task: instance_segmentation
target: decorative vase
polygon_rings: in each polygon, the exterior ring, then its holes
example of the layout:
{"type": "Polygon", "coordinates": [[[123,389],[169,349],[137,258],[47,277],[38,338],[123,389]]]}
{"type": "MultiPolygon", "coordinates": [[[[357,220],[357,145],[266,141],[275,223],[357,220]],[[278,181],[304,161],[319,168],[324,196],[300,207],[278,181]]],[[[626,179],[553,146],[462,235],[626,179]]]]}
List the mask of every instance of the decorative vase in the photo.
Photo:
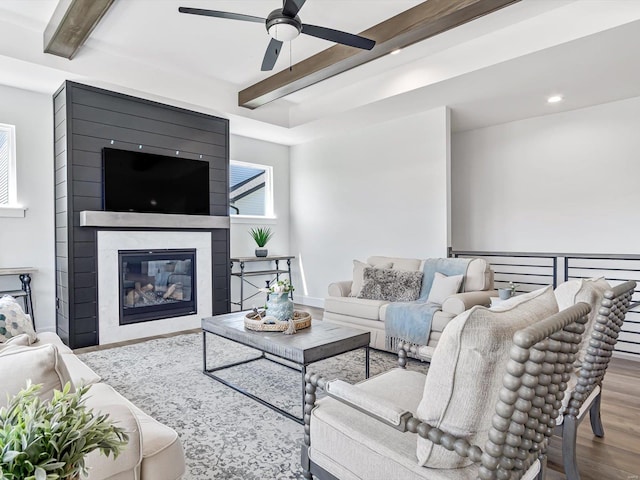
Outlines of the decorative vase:
{"type": "Polygon", "coordinates": [[[499,298],[503,300],[507,300],[507,299],[511,298],[512,294],[513,293],[511,288],[499,288],[498,290],[499,298]]]}
{"type": "Polygon", "coordinates": [[[264,248],[257,248],[256,247],[255,252],[256,257],[267,257],[268,253],[268,249],[264,248]]]}
{"type": "Polygon", "coordinates": [[[270,293],[266,302],[267,310],[267,315],[275,317],[280,321],[286,321],[293,318],[294,304],[289,297],[289,293],[270,293]]]}

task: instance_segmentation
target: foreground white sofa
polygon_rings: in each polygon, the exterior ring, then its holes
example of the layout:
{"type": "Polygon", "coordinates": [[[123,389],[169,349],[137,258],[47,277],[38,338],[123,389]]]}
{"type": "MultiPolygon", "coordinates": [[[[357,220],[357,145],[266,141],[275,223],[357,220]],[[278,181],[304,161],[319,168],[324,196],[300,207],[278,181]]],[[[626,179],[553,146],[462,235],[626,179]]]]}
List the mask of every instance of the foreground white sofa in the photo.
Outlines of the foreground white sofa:
{"type": "Polygon", "coordinates": [[[87,405],[97,410],[110,414],[111,418],[128,431],[131,439],[124,452],[115,460],[94,452],[87,457],[86,463],[90,470],[89,480],[178,480],[185,472],[184,452],[177,433],[146,414],[106,384],[99,383],[100,377],[76,357],[55,333],[43,332],[37,335],[37,341],[30,345],[27,334],[15,337],[7,344],[0,344],[0,406],[6,405],[7,394],[13,395],[26,386],[26,379],[43,385],[40,396],[50,399],[54,389],[60,390],[69,380],[74,387],[83,384],[92,384],[87,405]]]}
{"type": "MultiPolygon", "coordinates": [[[[365,330],[371,333],[370,347],[385,351],[385,317],[389,301],[364,299],[353,295],[354,279],[329,284],[328,295],[325,299],[323,320],[340,325],[365,330]]],[[[442,303],[441,310],[434,314],[427,349],[432,353],[446,325],[457,315],[476,305],[490,306],[490,297],[497,295],[493,288],[493,273],[488,262],[483,259],[475,258],[469,263],[462,287],[462,292],[447,297],[442,303]]],[[[394,270],[413,271],[422,271],[425,261],[420,259],[377,256],[367,258],[366,264],[376,267],[390,268],[394,270]]],[[[354,261],[354,274],[356,271],[360,262],[354,261]]],[[[360,288],[359,284],[354,287],[360,288]]]]}

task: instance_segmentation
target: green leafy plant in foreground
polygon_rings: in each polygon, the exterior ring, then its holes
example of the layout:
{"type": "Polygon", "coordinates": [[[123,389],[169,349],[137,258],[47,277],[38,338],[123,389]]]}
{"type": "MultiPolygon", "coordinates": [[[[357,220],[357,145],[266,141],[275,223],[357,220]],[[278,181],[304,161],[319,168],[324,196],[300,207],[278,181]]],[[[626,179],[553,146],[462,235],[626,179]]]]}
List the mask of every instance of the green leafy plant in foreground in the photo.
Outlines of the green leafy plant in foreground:
{"type": "Polygon", "coordinates": [[[8,405],[0,409],[0,480],[63,480],[79,478],[80,473],[86,477],[85,456],[96,449],[108,457],[111,453],[115,459],[128,442],[129,438],[125,431],[111,422],[108,414],[97,414],[85,405],[85,396],[90,387],[85,385],[72,392],[68,382],[61,391],[55,391],[51,401],[42,401],[38,395],[41,385],[32,385],[27,381],[27,387],[10,399],[8,405]]]}
{"type": "Polygon", "coordinates": [[[273,235],[272,230],[268,227],[257,227],[250,229],[249,233],[256,243],[258,247],[263,248],[266,244],[270,240],[273,235]]]}

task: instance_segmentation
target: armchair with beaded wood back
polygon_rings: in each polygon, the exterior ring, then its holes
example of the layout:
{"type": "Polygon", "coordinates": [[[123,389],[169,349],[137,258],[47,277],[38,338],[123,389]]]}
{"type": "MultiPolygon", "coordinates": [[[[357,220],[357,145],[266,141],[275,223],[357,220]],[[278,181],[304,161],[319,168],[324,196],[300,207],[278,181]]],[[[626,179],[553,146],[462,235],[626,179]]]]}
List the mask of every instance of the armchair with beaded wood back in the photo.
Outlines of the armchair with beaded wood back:
{"type": "Polygon", "coordinates": [[[613,352],[636,286],[636,281],[628,281],[612,287],[603,279],[580,279],[567,281],[556,288],[556,299],[560,308],[566,307],[579,302],[587,302],[591,307],[585,333],[577,354],[576,365],[570,379],[560,415],[556,422],[555,434],[562,436],[562,454],[565,473],[568,480],[580,480],[576,456],[576,443],[578,426],[589,413],[592,430],[597,437],[603,437],[604,433],[600,413],[600,408],[603,380],[613,352]]]}
{"type": "Polygon", "coordinates": [[[302,464],[305,478],[353,480],[490,480],[543,478],[547,445],[555,424],[589,310],[588,304],[580,303],[559,313],[552,287],[517,297],[499,310],[476,306],[453,319],[445,330],[435,351],[427,375],[401,367],[389,371],[352,386],[340,380],[329,381],[309,372],[306,377],[305,416],[305,444],[302,450],[302,464]],[[326,397],[317,400],[317,388],[325,391],[326,397]]]}

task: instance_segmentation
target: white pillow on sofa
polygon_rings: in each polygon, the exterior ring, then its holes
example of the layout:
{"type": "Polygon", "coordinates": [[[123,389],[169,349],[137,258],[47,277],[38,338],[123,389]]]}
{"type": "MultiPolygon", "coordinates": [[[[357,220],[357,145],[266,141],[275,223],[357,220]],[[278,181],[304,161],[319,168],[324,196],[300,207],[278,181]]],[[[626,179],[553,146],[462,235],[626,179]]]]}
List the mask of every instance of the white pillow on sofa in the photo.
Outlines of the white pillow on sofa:
{"type": "Polygon", "coordinates": [[[9,338],[6,342],[0,343],[0,353],[7,349],[13,347],[18,347],[27,346],[31,345],[30,337],[26,334],[20,334],[9,338]]]}
{"type": "Polygon", "coordinates": [[[457,275],[447,276],[439,272],[435,272],[435,273],[431,289],[428,296],[427,302],[441,305],[449,296],[458,293],[464,277],[463,275],[457,275]]]}
{"type": "Polygon", "coordinates": [[[376,264],[377,265],[371,265],[367,263],[356,260],[353,260],[354,267],[353,268],[353,280],[350,294],[348,295],[351,297],[358,297],[361,292],[364,280],[364,269],[369,267],[379,269],[390,269],[394,266],[392,262],[376,264]]]}
{"type": "MultiPolygon", "coordinates": [[[[26,387],[26,382],[29,378],[33,384],[43,384],[38,396],[46,400],[52,399],[54,390],[61,390],[67,382],[71,382],[71,377],[63,360],[56,347],[52,345],[44,345],[39,347],[9,346],[0,353],[0,376],[3,380],[0,386],[0,406],[6,405],[8,395],[13,396],[26,387]]],[[[74,389],[73,382],[70,388],[74,389]]]]}

